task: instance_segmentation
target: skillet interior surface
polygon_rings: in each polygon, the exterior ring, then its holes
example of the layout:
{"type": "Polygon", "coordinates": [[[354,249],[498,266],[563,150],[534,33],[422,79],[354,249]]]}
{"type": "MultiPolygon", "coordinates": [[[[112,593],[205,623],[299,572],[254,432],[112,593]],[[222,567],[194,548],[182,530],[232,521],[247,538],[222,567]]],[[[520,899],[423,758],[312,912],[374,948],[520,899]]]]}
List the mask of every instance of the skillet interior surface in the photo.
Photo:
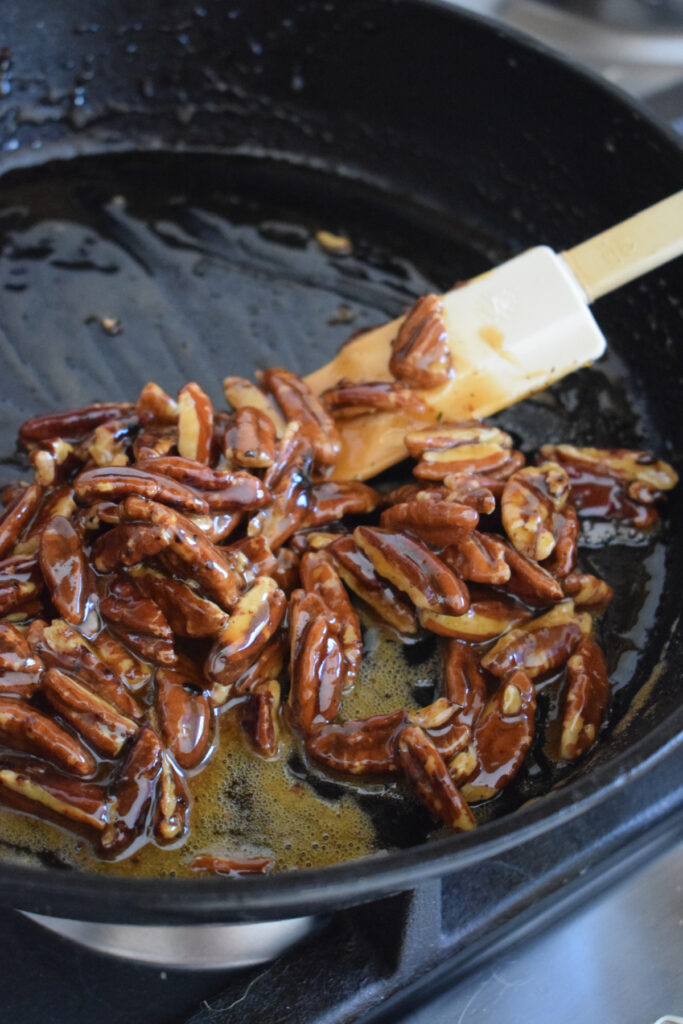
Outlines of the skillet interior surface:
{"type": "MultiPolygon", "coordinates": [[[[327,359],[350,331],[398,314],[421,292],[446,288],[536,241],[565,246],[673,189],[681,171],[680,152],[629,108],[559,64],[473,22],[424,5],[357,4],[354,11],[376,21],[372,30],[313,3],[299,10],[297,31],[316,41],[300,60],[293,109],[286,160],[283,136],[268,152],[248,153],[268,140],[274,104],[250,121],[249,144],[210,139],[201,103],[182,132],[185,143],[226,150],[226,154],[137,153],[75,159],[7,173],[2,185],[0,283],[3,293],[0,341],[12,376],[5,378],[2,423],[5,480],[16,474],[12,437],[22,419],[45,409],[133,396],[150,376],[169,389],[195,378],[218,400],[221,376],[279,363],[305,373],[327,359]],[[588,141],[588,156],[576,147],[580,126],[549,130],[546,100],[525,91],[538,72],[555,75],[557,103],[580,102],[582,89],[606,107],[593,117],[602,139],[588,141]],[[518,146],[512,148],[505,112],[479,96],[453,118],[443,103],[443,89],[465,84],[467,61],[494,73],[501,109],[508,101],[503,78],[516,82],[518,146]],[[445,23],[461,57],[458,67],[439,68],[419,111],[391,56],[426,60],[445,23]],[[659,147],[662,165],[616,195],[613,149],[628,149],[636,175],[645,150],[659,147]],[[355,243],[353,255],[341,261],[324,253],[312,237],[320,227],[345,234],[355,243]],[[320,115],[337,84],[346,106],[327,117],[335,153],[321,162],[320,115]],[[343,75],[344,56],[361,78],[371,56],[386,88],[371,99],[356,76],[343,75]],[[102,331],[101,319],[114,315],[124,330],[113,338],[102,331]],[[422,28],[417,55],[408,33],[416,17],[422,28]],[[363,122],[353,124],[351,114],[363,96],[363,122]],[[456,135],[473,143],[464,154],[452,141],[456,135]],[[391,15],[391,35],[381,35],[381,18],[391,15]],[[497,133],[482,133],[495,111],[497,133]],[[389,140],[394,158],[379,168],[389,140]],[[523,180],[533,162],[543,175],[523,180]]],[[[618,595],[603,623],[613,691],[608,730],[596,752],[572,772],[573,786],[550,797],[546,806],[568,814],[579,798],[596,799],[603,785],[622,780],[671,740],[682,713],[675,682],[680,650],[676,628],[682,543],[675,527],[682,500],[674,494],[660,535],[644,542],[622,533],[598,551],[596,531],[589,533],[583,564],[614,583],[618,595]]],[[[596,312],[611,348],[601,363],[499,417],[529,452],[545,441],[646,446],[677,463],[680,451],[679,399],[680,359],[672,343],[681,326],[680,281],[674,266],[599,304],[596,312]]],[[[278,903],[285,911],[301,901],[349,898],[352,874],[342,869],[247,883],[239,894],[215,883],[174,884],[186,914],[260,913],[278,903]],[[328,879],[324,897],[316,884],[328,879]]],[[[515,829],[544,822],[537,804],[466,839],[449,839],[377,860],[367,868],[365,891],[394,885],[420,861],[473,856],[488,835],[490,853],[513,839],[515,829]]],[[[104,905],[126,893],[124,916],[137,904],[163,905],[165,884],[64,878],[53,866],[41,869],[6,868],[5,886],[19,879],[37,894],[58,880],[104,905]]],[[[375,809],[378,847],[420,844],[429,826],[423,815],[392,822],[375,809]]],[[[539,745],[505,805],[510,808],[556,784],[539,745]]],[[[260,37],[241,29],[237,43],[224,22],[221,31],[239,49],[251,37],[245,75],[254,73],[260,37]]],[[[152,140],[132,111],[126,144],[148,150],[152,140]]],[[[90,134],[82,127],[85,149],[119,149],[114,135],[90,134]]],[[[267,88],[280,90],[283,52],[274,46],[267,88]]],[[[72,155],[73,125],[44,151],[72,155]]],[[[235,131],[230,110],[224,111],[220,132],[235,131]]],[[[259,6],[249,14],[255,33],[265,12],[259,6]]],[[[28,895],[23,904],[44,910],[40,895],[28,895]]],[[[177,123],[163,141],[170,147],[178,144],[177,123]]]]}

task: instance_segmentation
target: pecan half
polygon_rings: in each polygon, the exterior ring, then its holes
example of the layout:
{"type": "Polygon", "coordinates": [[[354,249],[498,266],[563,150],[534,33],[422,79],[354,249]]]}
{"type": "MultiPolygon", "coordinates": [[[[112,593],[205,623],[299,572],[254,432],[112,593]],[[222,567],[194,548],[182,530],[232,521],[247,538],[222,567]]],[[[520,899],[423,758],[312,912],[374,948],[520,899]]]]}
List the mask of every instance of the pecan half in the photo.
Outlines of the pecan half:
{"type": "Polygon", "coordinates": [[[208,678],[214,682],[209,697],[214,705],[220,705],[226,701],[236,680],[257,657],[279,628],[287,606],[287,599],[271,577],[259,577],[250,589],[239,598],[222,633],[218,636],[207,658],[205,670],[208,678]]]}
{"type": "Polygon", "coordinates": [[[0,697],[0,742],[8,747],[40,757],[77,776],[86,776],[95,773],[96,762],[91,753],[74,737],[53,720],[24,701],[11,697],[0,697]]]}
{"type": "Polygon", "coordinates": [[[434,743],[420,727],[408,724],[401,732],[397,744],[398,758],[405,775],[417,794],[432,814],[440,819],[454,831],[466,831],[476,826],[472,813],[452,780],[447,767],[434,743]]]}
{"type": "MultiPolygon", "coordinates": [[[[418,478],[429,480],[444,480],[445,476],[466,474],[489,475],[511,472],[517,469],[519,464],[518,457],[515,453],[495,442],[479,442],[468,444],[459,444],[453,448],[431,449],[424,451],[419,462],[413,471],[418,478]]],[[[523,456],[521,462],[522,466],[524,462],[523,456]]]]}
{"type": "Polygon", "coordinates": [[[161,668],[156,672],[156,692],[155,705],[163,739],[178,765],[187,770],[196,768],[206,757],[211,745],[211,709],[206,697],[192,688],[194,677],[180,670],[161,668]]]}
{"type": "Polygon", "coordinates": [[[479,655],[471,646],[456,639],[447,642],[444,666],[444,692],[447,699],[458,707],[457,721],[472,727],[487,700],[488,693],[484,676],[479,666],[479,655]]]}
{"type": "Polygon", "coordinates": [[[101,498],[105,498],[111,501],[120,501],[132,495],[157,500],[165,505],[169,505],[187,511],[198,513],[205,513],[209,511],[208,503],[201,497],[189,488],[167,477],[132,467],[119,467],[113,470],[105,467],[86,471],[77,476],[74,482],[74,492],[76,501],[80,504],[89,505],[101,498]]]}
{"type": "Polygon", "coordinates": [[[218,544],[232,534],[244,521],[244,512],[239,511],[227,513],[215,513],[204,516],[188,515],[187,519],[213,544],[218,544]]]}
{"type": "Polygon", "coordinates": [[[229,461],[241,466],[253,468],[268,468],[274,462],[276,437],[274,421],[264,412],[254,407],[246,406],[237,410],[224,435],[223,446],[224,455],[229,461]]]}
{"type": "Polygon", "coordinates": [[[275,680],[271,679],[258,682],[251,686],[246,704],[242,708],[242,723],[255,752],[266,758],[275,758],[279,750],[279,711],[281,699],[281,685],[275,680]]]}
{"type": "Polygon", "coordinates": [[[341,704],[344,675],[344,658],[336,630],[326,619],[326,606],[316,594],[295,590],[290,604],[291,645],[289,706],[293,720],[304,735],[308,735],[317,728],[334,720],[341,704]]]}
{"type": "Polygon", "coordinates": [[[153,425],[167,426],[176,424],[178,420],[178,403],[159,386],[155,382],[150,382],[145,385],[140,393],[135,409],[139,423],[145,428],[153,425]]]}
{"type": "Polygon", "coordinates": [[[438,614],[460,615],[469,607],[469,594],[465,585],[450,569],[421,542],[399,533],[381,529],[361,526],[354,531],[354,541],[370,560],[378,573],[407,595],[416,607],[438,614]]]}
{"type": "Polygon", "coordinates": [[[640,486],[629,490],[629,496],[636,501],[655,500],[661,493],[673,488],[678,481],[678,475],[670,465],[662,460],[657,460],[652,453],[635,450],[614,448],[610,449],[580,448],[567,444],[542,446],[541,451],[544,458],[556,460],[569,468],[590,470],[598,477],[610,477],[621,481],[628,485],[636,484],[640,486]]]}
{"type": "Polygon", "coordinates": [[[500,540],[488,534],[473,530],[459,536],[456,541],[441,551],[441,559],[464,581],[495,585],[502,585],[510,579],[511,571],[505,557],[505,549],[500,540]]]}
{"type": "Polygon", "coordinates": [[[113,420],[99,426],[78,445],[74,452],[76,458],[85,463],[90,460],[98,466],[122,466],[127,464],[129,460],[130,439],[133,429],[137,427],[137,419],[127,419],[113,420]]]}
{"type": "Polygon", "coordinates": [[[403,321],[393,342],[389,368],[394,377],[415,388],[432,389],[444,384],[449,378],[452,368],[452,361],[443,309],[439,297],[435,295],[426,295],[417,300],[403,321]]]}
{"type": "Polygon", "coordinates": [[[323,554],[315,552],[307,552],[301,560],[301,581],[305,591],[316,593],[322,600],[326,608],[328,622],[338,631],[345,662],[345,686],[350,686],[354,681],[359,671],[362,655],[362,637],[360,623],[342,581],[327,557],[323,554]]]}
{"type": "Polygon", "coordinates": [[[550,572],[536,562],[517,551],[515,547],[506,540],[502,540],[506,561],[510,569],[510,578],[504,585],[507,592],[519,598],[528,604],[537,607],[550,605],[562,600],[563,596],[563,590],[560,584],[550,572]]]}
{"type": "Polygon", "coordinates": [[[445,547],[458,541],[464,533],[472,531],[478,523],[479,515],[471,506],[442,498],[438,493],[423,491],[407,502],[393,505],[382,512],[380,521],[383,528],[394,531],[408,531],[423,539],[426,543],[439,547],[445,547]]]}
{"type": "Polygon", "coordinates": [[[420,622],[423,627],[439,635],[477,643],[485,642],[506,633],[516,625],[530,618],[530,612],[514,602],[500,595],[492,598],[473,598],[467,611],[458,616],[438,614],[426,609],[420,609],[419,616],[420,622]]]}
{"type": "Polygon", "coordinates": [[[156,800],[153,813],[153,829],[157,841],[163,844],[175,841],[186,832],[190,805],[190,796],[183,777],[176,768],[167,752],[162,752],[161,769],[157,785],[156,800]]]}
{"type": "Polygon", "coordinates": [[[269,397],[263,390],[245,378],[230,376],[223,379],[223,389],[227,402],[236,410],[246,407],[256,408],[267,416],[273,423],[277,437],[282,437],[286,425],[283,418],[269,397]]]}
{"type": "Polygon", "coordinates": [[[422,413],[426,408],[425,402],[412,390],[395,382],[380,381],[362,382],[355,382],[342,379],[335,386],[324,391],[321,397],[328,409],[337,417],[352,418],[356,416],[378,412],[399,411],[422,413]]]}
{"type": "Polygon", "coordinates": [[[379,496],[375,490],[366,484],[354,481],[326,481],[311,486],[308,493],[308,507],[301,525],[304,529],[317,528],[332,523],[348,514],[366,514],[374,511],[379,503],[379,496]]]}
{"type": "Polygon", "coordinates": [[[104,789],[97,784],[66,776],[37,764],[22,765],[0,764],[0,802],[21,811],[65,825],[81,827],[90,832],[99,833],[107,826],[107,808],[104,789]]]}
{"type": "Polygon", "coordinates": [[[481,475],[469,474],[449,474],[444,478],[443,485],[447,488],[449,500],[470,506],[479,513],[488,515],[494,512],[497,500],[502,494],[504,486],[503,481],[481,475]]]}
{"type": "Polygon", "coordinates": [[[167,455],[176,445],[177,437],[177,427],[170,427],[156,426],[141,430],[133,444],[133,458],[140,465],[150,462],[159,457],[167,455]]]}
{"type": "Polygon", "coordinates": [[[614,590],[609,584],[593,575],[585,573],[572,573],[564,577],[562,584],[564,595],[572,599],[576,608],[580,610],[588,610],[594,613],[601,613],[608,607],[614,595],[614,590]]]}
{"type": "Polygon", "coordinates": [[[558,537],[557,513],[561,513],[567,502],[569,491],[569,479],[563,468],[557,463],[547,462],[537,467],[527,467],[516,472],[506,483],[501,501],[501,515],[504,528],[514,547],[522,554],[536,561],[542,561],[550,555],[555,547],[558,537]]]}
{"type": "Polygon", "coordinates": [[[272,571],[273,577],[278,585],[287,595],[291,594],[291,591],[300,585],[300,559],[298,554],[290,548],[280,548],[277,554],[276,564],[272,571]]]}
{"type": "MultiPolygon", "coordinates": [[[[473,735],[473,747],[476,754],[476,768],[467,774],[465,784],[461,786],[462,795],[468,802],[489,799],[507,785],[521,768],[534,735],[536,703],[535,689],[527,673],[516,668],[503,677],[498,688],[486,704],[475,725],[473,735]]],[[[449,765],[453,777],[458,781],[471,765],[471,751],[456,755],[449,765]]]]}
{"type": "Polygon", "coordinates": [[[98,572],[107,573],[125,567],[133,566],[152,558],[168,547],[170,540],[167,532],[158,527],[127,523],[115,526],[97,538],[92,546],[92,562],[98,572]]]}
{"type": "Polygon", "coordinates": [[[134,582],[122,576],[117,576],[109,580],[107,592],[100,600],[100,611],[117,633],[122,633],[127,643],[143,657],[168,666],[176,661],[173,632],[168,621],[159,607],[154,601],[144,597],[134,582]]]}
{"type": "Polygon", "coordinates": [[[202,597],[189,585],[168,577],[153,569],[141,567],[132,570],[131,575],[142,594],[156,603],[165,617],[174,633],[181,636],[194,637],[213,637],[218,635],[226,625],[227,613],[213,602],[202,597]]]}
{"type": "Polygon", "coordinates": [[[582,638],[590,635],[593,626],[589,613],[574,613],[573,601],[564,601],[556,606],[549,612],[505,634],[481,660],[482,667],[499,677],[503,677],[508,671],[518,667],[523,668],[529,677],[533,679],[557,669],[566,662],[582,638]]]}
{"type": "Polygon", "coordinates": [[[244,470],[215,470],[206,465],[202,465],[183,458],[168,455],[157,458],[151,462],[141,464],[143,469],[148,469],[154,473],[171,478],[188,487],[200,490],[203,498],[211,511],[252,511],[262,507],[270,501],[270,496],[261,481],[254,475],[244,470]]]}
{"type": "Polygon", "coordinates": [[[470,446],[483,444],[497,446],[503,449],[512,449],[512,442],[510,435],[498,428],[479,421],[461,421],[463,422],[440,423],[406,433],[405,444],[411,456],[419,459],[426,451],[449,450],[465,445],[470,446]]]}
{"type": "Polygon", "coordinates": [[[403,634],[414,634],[417,630],[416,618],[411,606],[405,599],[399,590],[378,574],[369,558],[361,551],[351,536],[341,536],[326,547],[343,582],[374,610],[381,620],[403,634]]]}
{"type": "Polygon", "coordinates": [[[41,660],[33,654],[25,637],[19,630],[9,623],[0,623],[0,694],[9,694],[28,698],[34,693],[39,684],[44,668],[41,660]]]}
{"type": "Polygon", "coordinates": [[[580,529],[577,513],[573,505],[567,504],[562,511],[555,514],[555,531],[556,543],[552,554],[543,563],[545,568],[557,578],[561,580],[573,571],[576,565],[578,553],[578,541],[580,529]]]}
{"type": "Polygon", "coordinates": [[[43,493],[42,487],[35,483],[28,486],[7,509],[0,519],[0,559],[9,553],[20,538],[24,529],[28,525],[38,509],[43,493]]]}
{"type": "Polygon", "coordinates": [[[113,856],[131,843],[135,837],[144,830],[161,770],[162,748],[159,739],[150,727],[145,726],[140,731],[114,784],[108,823],[100,838],[100,847],[103,854],[113,856]]]}
{"type": "Polygon", "coordinates": [[[245,587],[251,584],[257,576],[271,576],[275,574],[278,564],[278,558],[274,555],[266,538],[261,535],[254,535],[245,537],[221,549],[226,560],[240,576],[245,587]]]}
{"type": "Polygon", "coordinates": [[[567,663],[567,685],[564,701],[560,747],[560,757],[565,760],[574,760],[582,755],[594,744],[599,729],[603,722],[609,697],[609,682],[604,656],[598,644],[589,637],[580,642],[567,663]]]}
{"type": "Polygon", "coordinates": [[[130,416],[134,409],[131,403],[96,403],[89,406],[54,414],[46,414],[27,420],[19,429],[19,440],[24,447],[29,447],[33,444],[55,438],[62,438],[72,440],[80,440],[99,425],[114,419],[130,416]]]}
{"type": "Polygon", "coordinates": [[[213,437],[214,417],[213,405],[209,397],[197,383],[191,382],[182,387],[178,394],[178,437],[177,446],[180,456],[206,465],[210,461],[213,437]]]}
{"type": "Polygon", "coordinates": [[[280,368],[273,368],[262,372],[261,382],[268,392],[272,394],[288,420],[297,421],[311,441],[316,461],[325,466],[334,465],[340,452],[340,439],[333,420],[321,402],[310,390],[303,380],[295,374],[280,368]]]}
{"type": "Polygon", "coordinates": [[[387,714],[373,716],[362,720],[348,721],[341,725],[327,725],[306,739],[306,751],[311,758],[328,769],[342,773],[361,776],[396,773],[400,769],[395,751],[398,735],[406,720],[405,711],[398,710],[387,714]]]}
{"type": "Polygon", "coordinates": [[[276,680],[281,674],[285,660],[286,646],[283,636],[276,634],[266,645],[254,662],[242,673],[234,686],[235,695],[245,696],[249,693],[263,681],[276,680]]]}
{"type": "Polygon", "coordinates": [[[45,494],[36,514],[28,529],[24,533],[24,539],[16,544],[14,548],[14,554],[33,554],[38,548],[42,531],[54,516],[62,516],[68,520],[70,520],[76,508],[73,498],[73,489],[67,485],[56,487],[45,494]]]}
{"type": "Polygon", "coordinates": [[[35,598],[43,590],[44,584],[37,558],[29,555],[20,555],[11,557],[0,561],[0,616],[6,615],[28,600],[35,598]]]}
{"type": "Polygon", "coordinates": [[[41,688],[50,703],[60,715],[74,727],[93,748],[106,757],[113,758],[118,756],[127,740],[138,733],[139,726],[135,721],[120,713],[115,706],[71,676],[53,667],[48,670],[42,681],[41,688]]]}
{"type": "Polygon", "coordinates": [[[94,577],[90,567],[79,535],[68,520],[57,515],[43,529],[40,541],[39,561],[52,601],[60,615],[70,623],[79,626],[86,635],[96,633],[99,628],[99,621],[96,610],[96,599],[94,577]]]}

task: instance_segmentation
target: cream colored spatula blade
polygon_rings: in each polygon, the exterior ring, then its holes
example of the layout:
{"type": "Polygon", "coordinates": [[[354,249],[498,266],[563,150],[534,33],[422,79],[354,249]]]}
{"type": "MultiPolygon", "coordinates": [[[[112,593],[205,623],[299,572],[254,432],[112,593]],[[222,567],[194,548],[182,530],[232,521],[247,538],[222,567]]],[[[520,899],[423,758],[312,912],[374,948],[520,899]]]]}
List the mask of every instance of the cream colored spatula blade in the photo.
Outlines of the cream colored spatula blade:
{"type": "MultiPolygon", "coordinates": [[[[683,253],[683,190],[561,255],[544,246],[533,248],[441,297],[453,366],[451,378],[437,389],[418,392],[428,407],[423,416],[381,412],[338,421],[343,451],[333,474],[340,479],[366,479],[406,457],[403,436],[408,428],[442,419],[455,420],[486,417],[526,397],[601,356],[606,341],[587,303],[683,253]]],[[[403,318],[364,333],[343,347],[333,361],[310,375],[306,381],[317,395],[344,378],[353,382],[393,380],[389,367],[392,344],[403,318]]]]}

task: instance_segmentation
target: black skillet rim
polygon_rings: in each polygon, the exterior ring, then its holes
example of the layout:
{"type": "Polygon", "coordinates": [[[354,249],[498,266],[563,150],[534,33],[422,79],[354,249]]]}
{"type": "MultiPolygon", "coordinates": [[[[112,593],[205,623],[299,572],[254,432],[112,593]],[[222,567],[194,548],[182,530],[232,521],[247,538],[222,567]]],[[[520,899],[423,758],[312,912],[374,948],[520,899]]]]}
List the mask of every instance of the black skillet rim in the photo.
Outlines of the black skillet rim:
{"type": "MultiPolygon", "coordinates": [[[[304,869],[265,877],[233,879],[136,879],[41,868],[2,865],[0,871],[0,903],[31,911],[95,921],[181,924],[220,921],[274,920],[349,906],[390,893],[412,889],[417,883],[464,868],[478,860],[498,856],[508,849],[563,826],[599,804],[670,755],[683,743],[683,703],[671,716],[633,746],[590,772],[509,815],[481,826],[474,832],[438,839],[416,847],[379,854],[318,869],[304,869]]],[[[553,65],[561,65],[567,74],[588,80],[673,147],[675,158],[683,158],[683,143],[673,130],[619,88],[539,42],[484,15],[453,8],[447,0],[421,0],[424,6],[447,11],[451,17],[484,25],[517,48],[553,65]]]]}

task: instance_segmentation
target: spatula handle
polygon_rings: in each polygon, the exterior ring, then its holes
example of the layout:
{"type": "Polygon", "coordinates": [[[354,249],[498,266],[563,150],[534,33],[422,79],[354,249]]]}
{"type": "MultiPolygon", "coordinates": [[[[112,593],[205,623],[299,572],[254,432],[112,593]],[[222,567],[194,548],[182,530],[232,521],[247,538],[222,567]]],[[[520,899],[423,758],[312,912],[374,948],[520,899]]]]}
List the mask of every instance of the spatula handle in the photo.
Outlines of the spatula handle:
{"type": "Polygon", "coordinates": [[[683,254],[683,189],[626,220],[561,254],[586,292],[590,302],[678,256],[683,254]]]}

